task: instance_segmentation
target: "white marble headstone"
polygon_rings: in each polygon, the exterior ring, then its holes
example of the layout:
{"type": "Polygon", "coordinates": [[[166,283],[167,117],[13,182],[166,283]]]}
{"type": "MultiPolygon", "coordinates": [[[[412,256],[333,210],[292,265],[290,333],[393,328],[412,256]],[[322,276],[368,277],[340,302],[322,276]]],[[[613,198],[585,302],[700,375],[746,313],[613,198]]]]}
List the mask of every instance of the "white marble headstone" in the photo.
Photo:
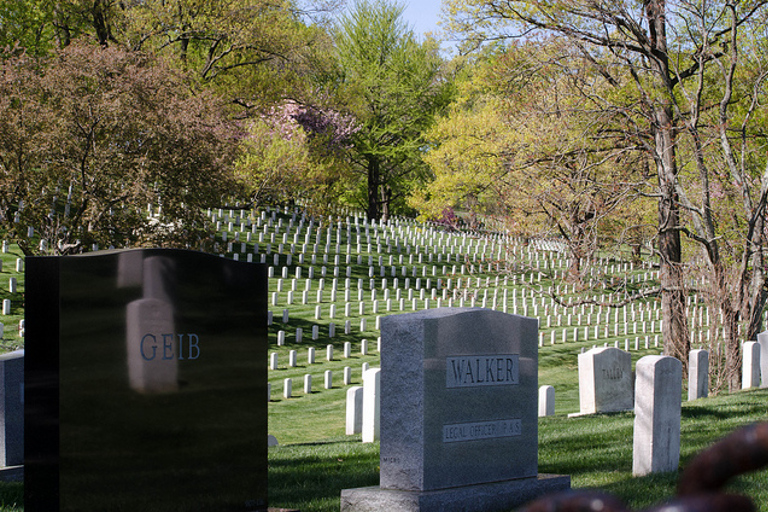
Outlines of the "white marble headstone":
{"type": "Polygon", "coordinates": [[[578,355],[580,414],[590,414],[606,412],[618,412],[632,409],[634,404],[633,396],[631,364],[631,355],[627,352],[611,347],[598,347],[578,355]]]}

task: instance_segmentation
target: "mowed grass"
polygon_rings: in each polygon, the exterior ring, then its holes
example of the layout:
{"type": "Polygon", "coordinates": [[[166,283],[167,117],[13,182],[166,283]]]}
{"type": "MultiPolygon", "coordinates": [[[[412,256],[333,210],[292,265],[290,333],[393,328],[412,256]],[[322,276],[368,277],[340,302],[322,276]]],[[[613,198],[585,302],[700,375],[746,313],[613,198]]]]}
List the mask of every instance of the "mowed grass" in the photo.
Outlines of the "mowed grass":
{"type": "Polygon", "coordinates": [[[23,348],[23,338],[19,336],[19,323],[24,317],[24,271],[16,272],[16,262],[18,258],[23,258],[23,254],[16,244],[11,244],[7,253],[0,253],[0,306],[4,300],[11,300],[11,315],[0,315],[0,321],[3,325],[3,334],[0,338],[0,353],[9,352],[23,348]],[[17,280],[17,286],[15,294],[10,292],[10,280],[13,278],[17,280]]]}
{"type": "MultiPolygon", "coordinates": [[[[557,416],[539,419],[539,472],[565,474],[572,476],[572,488],[601,490],[617,496],[631,508],[637,510],[659,504],[674,495],[679,473],[659,474],[637,478],[632,476],[632,441],[634,416],[630,413],[608,414],[570,418],[558,412],[557,416]]],[[[283,445],[269,449],[270,506],[321,512],[338,511],[341,489],[378,485],[378,443],[363,444],[359,435],[331,437],[316,441],[283,445]]],[[[768,390],[753,390],[683,403],[681,430],[681,469],[700,451],[734,430],[755,422],[767,420],[768,390]]],[[[768,472],[764,470],[735,478],[727,487],[728,492],[746,494],[754,500],[761,512],[768,512],[768,472]]],[[[303,423],[308,438],[316,430],[325,430],[316,423],[321,418],[309,415],[303,423]]]]}
{"type": "MultiPolygon", "coordinates": [[[[270,505],[309,511],[338,511],[341,489],[378,484],[379,443],[363,444],[359,436],[344,436],[346,387],[342,382],[344,366],[352,369],[352,385],[362,385],[361,365],[379,366],[379,357],[376,347],[375,315],[371,310],[367,265],[354,268],[352,310],[357,312],[357,278],[364,278],[367,309],[364,316],[369,324],[364,333],[359,330],[360,315],[355,313],[351,316],[352,332],[344,335],[343,299],[337,297],[337,318],[329,320],[330,278],[326,279],[321,322],[314,319],[316,287],[309,292],[309,304],[300,305],[300,291],[294,294],[294,304],[286,306],[286,281],[277,306],[271,305],[271,293],[276,291],[276,279],[270,280],[270,306],[275,320],[269,331],[270,351],[278,353],[279,369],[267,373],[272,389],[269,405],[269,433],[275,435],[282,444],[269,450],[270,505]],[[283,382],[287,377],[293,380],[293,398],[282,397],[283,382]],[[322,389],[325,370],[333,371],[333,388],[322,389]],[[304,374],[312,374],[313,388],[310,394],[303,393],[304,374]],[[297,367],[289,368],[287,363],[289,350],[297,350],[297,367]],[[311,340],[311,324],[322,324],[319,340],[311,340]],[[363,337],[369,340],[369,355],[360,355],[360,341],[363,337]],[[286,331],[286,346],[276,347],[278,330],[286,331]],[[352,342],[352,358],[343,358],[343,344],[352,342]],[[326,344],[334,345],[334,361],[326,361],[326,344]],[[307,363],[307,349],[315,347],[316,364],[307,363]],[[335,321],[337,336],[328,338],[327,323],[335,321]],[[291,310],[288,325],[281,322],[282,308],[291,310]],[[295,327],[304,327],[303,341],[295,341],[295,327]]],[[[558,327],[557,343],[551,345],[549,334],[553,329],[543,328],[545,344],[539,351],[539,385],[553,385],[556,391],[556,416],[539,420],[539,472],[571,475],[573,487],[601,489],[614,494],[636,509],[656,504],[673,494],[677,479],[676,473],[640,478],[631,476],[633,416],[629,413],[568,418],[566,414],[578,411],[578,379],[577,354],[583,350],[616,342],[623,349],[626,336],[604,338],[594,341],[561,343],[558,327]]],[[[683,404],[681,468],[697,452],[740,426],[766,419],[768,391],[756,390],[683,404]]],[[[8,277],[19,277],[19,292],[10,297],[13,304],[12,316],[1,319],[6,325],[2,349],[6,351],[24,346],[18,335],[18,322],[23,316],[23,276],[15,272],[15,260],[21,253],[0,254],[3,264],[0,294],[7,293],[8,277]]],[[[752,496],[762,512],[768,512],[768,478],[764,471],[735,479],[729,489],[752,496]]],[[[0,511],[23,511],[23,484],[1,484],[0,489],[0,511]]],[[[652,346],[648,349],[632,350],[633,365],[644,355],[659,354],[661,349],[652,346]]],[[[380,316],[389,314],[381,303],[380,316]]],[[[406,301],[405,312],[410,311],[410,302],[406,301]]]]}
{"type": "MultiPolygon", "coordinates": [[[[281,445],[270,449],[270,502],[272,506],[297,508],[303,511],[338,511],[341,489],[378,485],[378,443],[363,444],[359,436],[344,436],[345,387],[341,386],[303,396],[299,377],[308,370],[304,367],[269,372],[273,388],[269,411],[269,431],[280,439],[281,445]],[[298,392],[290,399],[278,397],[284,376],[294,376],[298,383],[298,392]]],[[[556,390],[556,416],[539,420],[539,472],[571,475],[573,488],[598,489],[616,495],[633,509],[649,507],[673,496],[677,484],[678,472],[637,478],[632,476],[632,444],[634,416],[630,413],[608,414],[568,418],[567,414],[579,411],[577,354],[594,346],[592,342],[544,345],[539,351],[539,385],[552,384],[556,390]]],[[[681,469],[697,453],[738,428],[755,422],[768,420],[768,390],[751,390],[691,402],[683,401],[681,432],[681,469]]],[[[768,473],[764,471],[735,478],[728,491],[747,494],[753,498],[762,512],[768,512],[768,473]]],[[[322,364],[322,369],[336,368],[334,374],[346,365],[357,369],[363,361],[375,366],[379,363],[375,354],[322,364]]],[[[633,367],[642,356],[659,353],[660,349],[652,346],[648,349],[632,350],[633,367]]],[[[352,384],[360,384],[358,372],[352,384]]]]}

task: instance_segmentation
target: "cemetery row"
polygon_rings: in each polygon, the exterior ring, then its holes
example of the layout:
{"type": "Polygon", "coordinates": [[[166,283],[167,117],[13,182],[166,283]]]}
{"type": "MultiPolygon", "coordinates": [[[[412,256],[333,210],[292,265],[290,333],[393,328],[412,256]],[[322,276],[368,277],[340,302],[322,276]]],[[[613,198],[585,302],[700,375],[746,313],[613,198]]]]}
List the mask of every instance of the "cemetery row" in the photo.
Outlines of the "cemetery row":
{"type": "MultiPolygon", "coordinates": [[[[571,287],[557,284],[553,277],[535,269],[565,269],[568,265],[557,242],[539,241],[535,243],[479,233],[452,233],[401,219],[386,225],[369,224],[359,216],[348,216],[346,222],[316,222],[295,212],[269,210],[255,213],[219,210],[210,212],[212,224],[222,244],[236,245],[270,263],[270,345],[296,350],[311,341],[324,351],[327,342],[341,351],[344,343],[360,343],[362,339],[377,339],[380,317],[388,314],[451,306],[483,307],[535,317],[540,321],[539,346],[579,342],[606,344],[636,350],[658,347],[661,330],[660,312],[657,302],[631,303],[619,309],[591,303],[567,306],[575,290],[571,287]],[[523,274],[501,275],[495,270],[506,267],[498,262],[499,255],[510,268],[534,270],[527,277],[523,274]],[[313,254],[298,253],[292,262],[295,248],[287,245],[290,236],[297,242],[303,237],[302,249],[312,248],[313,254]],[[271,242],[281,237],[285,243],[281,253],[271,253],[271,242]],[[370,245],[393,253],[367,253],[370,245]],[[342,260],[350,263],[343,272],[338,265],[342,260]],[[320,267],[318,256],[330,264],[320,267]],[[362,274],[366,277],[335,277],[362,274]],[[270,240],[250,243],[248,239],[270,240]],[[329,242],[350,242],[346,246],[329,242]]],[[[691,317],[693,346],[702,346],[712,338],[710,318],[706,308],[694,305],[698,300],[692,296],[691,317]]],[[[628,280],[653,285],[654,273],[641,267],[628,280]]],[[[632,264],[621,262],[605,262],[604,272],[634,272],[632,264]]],[[[609,303],[611,296],[606,293],[592,299],[609,303]]],[[[284,353],[280,358],[290,363],[290,353],[284,353]]]]}

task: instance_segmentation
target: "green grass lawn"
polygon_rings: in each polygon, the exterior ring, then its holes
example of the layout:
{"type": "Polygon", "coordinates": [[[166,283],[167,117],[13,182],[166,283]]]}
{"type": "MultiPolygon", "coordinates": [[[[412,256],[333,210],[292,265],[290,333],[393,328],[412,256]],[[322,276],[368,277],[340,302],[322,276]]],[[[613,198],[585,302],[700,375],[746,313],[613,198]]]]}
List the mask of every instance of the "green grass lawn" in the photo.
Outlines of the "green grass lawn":
{"type": "MultiPolygon", "coordinates": [[[[632,451],[633,417],[631,413],[607,414],[570,418],[558,412],[557,416],[539,419],[539,472],[565,474],[572,476],[572,488],[602,490],[617,496],[633,509],[641,509],[661,502],[674,494],[679,474],[671,473],[636,478],[632,476],[632,451]]],[[[304,512],[338,510],[341,489],[378,485],[378,443],[362,444],[359,436],[339,436],[272,447],[269,452],[270,506],[298,508],[304,512]]],[[[683,403],[681,433],[681,469],[698,452],[737,428],[754,422],[767,420],[768,390],[753,390],[729,395],[683,403]]],[[[736,478],[728,487],[729,491],[749,495],[757,503],[759,511],[768,512],[768,474],[764,471],[736,478]]],[[[302,422],[307,440],[319,428],[320,418],[310,417],[302,422]]]]}
{"type": "MultiPolygon", "coordinates": [[[[269,433],[276,436],[281,446],[269,449],[270,506],[296,508],[305,512],[338,511],[341,489],[378,484],[379,443],[363,444],[359,436],[344,436],[346,390],[342,382],[344,367],[352,368],[352,385],[362,385],[361,364],[380,365],[376,345],[375,314],[371,311],[367,256],[378,258],[378,252],[365,252],[362,266],[352,262],[352,315],[345,319],[343,289],[338,291],[336,318],[329,319],[331,273],[326,278],[321,320],[315,320],[315,302],[322,263],[317,263],[308,304],[300,304],[305,279],[298,281],[292,305],[285,304],[291,280],[285,280],[276,305],[272,305],[272,293],[277,291],[277,278],[270,280],[269,308],[274,314],[274,323],[269,329],[270,352],[278,353],[279,369],[267,372],[272,388],[269,406],[269,433]],[[361,333],[357,297],[357,278],[364,279],[367,329],[361,333]],[[283,380],[293,378],[293,398],[282,397],[283,380]],[[313,388],[310,394],[303,393],[303,375],[312,374],[313,388]],[[333,389],[323,389],[324,371],[333,371],[333,389]],[[297,367],[287,367],[289,350],[297,350],[297,367]],[[310,366],[307,361],[307,347],[316,348],[316,362],[310,366]],[[369,340],[369,355],[360,355],[360,339],[369,340]],[[311,340],[311,325],[321,325],[320,339],[311,340]],[[334,345],[334,361],[326,362],[326,344],[334,345]],[[279,330],[286,331],[285,346],[275,346],[279,330]],[[344,342],[352,342],[352,357],[343,358],[344,342]],[[281,323],[282,309],[291,310],[288,325],[281,323]],[[328,338],[328,323],[336,323],[336,337],[328,338]],[[302,342],[295,340],[296,326],[304,329],[302,342]],[[344,335],[344,320],[350,320],[353,332],[344,335]]],[[[562,343],[560,326],[547,327],[542,320],[544,344],[539,351],[539,385],[553,385],[556,392],[556,416],[539,420],[539,472],[571,475],[573,488],[598,488],[617,495],[635,509],[658,503],[675,491],[677,473],[635,478],[631,477],[633,416],[629,413],[568,418],[567,414],[579,410],[577,354],[594,346],[618,344],[623,350],[626,339],[634,339],[635,335],[601,337],[597,340],[562,343]],[[556,344],[550,344],[550,332],[556,331],[556,344]]],[[[683,403],[681,468],[697,452],[740,426],[767,419],[768,390],[756,390],[683,403]]],[[[9,254],[1,254],[0,299],[11,298],[12,314],[0,320],[6,325],[0,352],[23,348],[23,339],[18,336],[18,323],[23,317],[23,275],[15,271],[16,258],[22,255],[13,245],[9,254]],[[17,277],[20,289],[14,294],[8,293],[8,278],[17,277]]],[[[762,472],[738,478],[730,489],[753,496],[762,512],[768,512],[768,477],[762,472]]],[[[23,484],[1,484],[0,489],[0,512],[23,511],[23,484]]],[[[528,314],[532,314],[531,289],[557,285],[547,277],[529,286],[509,284],[507,291],[528,289],[528,314]]],[[[661,353],[652,343],[649,349],[631,350],[633,366],[641,356],[661,353]]],[[[434,266],[404,263],[413,285],[412,269],[434,266]]],[[[476,279],[497,276],[483,273],[472,275],[473,285],[476,279]]],[[[378,315],[389,315],[382,299],[378,315]]],[[[308,276],[309,262],[302,265],[302,277],[308,276]]],[[[296,255],[289,276],[295,275],[296,255]]],[[[412,310],[407,300],[404,313],[412,310]]],[[[382,286],[377,273],[375,286],[382,286]]],[[[400,312],[397,304],[391,314],[400,312]]],[[[401,289],[405,278],[399,276],[401,289]]],[[[343,273],[338,282],[344,283],[343,273]]]]}
{"type": "Polygon", "coordinates": [[[23,258],[23,254],[16,245],[11,245],[8,253],[0,253],[0,261],[2,265],[0,272],[0,304],[7,299],[11,300],[11,316],[0,316],[0,323],[4,325],[3,335],[0,339],[0,353],[7,352],[23,348],[23,340],[19,335],[19,321],[24,318],[24,280],[23,272],[16,272],[16,259],[23,258]],[[10,293],[9,282],[14,277],[17,281],[17,288],[15,293],[10,293]]]}

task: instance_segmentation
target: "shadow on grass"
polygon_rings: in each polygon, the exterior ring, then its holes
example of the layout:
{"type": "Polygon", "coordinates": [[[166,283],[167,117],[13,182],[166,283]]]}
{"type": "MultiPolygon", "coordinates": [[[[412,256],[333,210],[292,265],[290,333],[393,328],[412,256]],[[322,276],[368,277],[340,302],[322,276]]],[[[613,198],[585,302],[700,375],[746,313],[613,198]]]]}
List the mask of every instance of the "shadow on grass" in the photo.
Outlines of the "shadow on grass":
{"type": "Polygon", "coordinates": [[[22,482],[0,482],[0,512],[20,512],[24,510],[23,504],[24,486],[22,482]]]}
{"type": "Polygon", "coordinates": [[[363,444],[358,439],[351,442],[346,439],[342,441],[335,441],[299,444],[273,448],[269,451],[269,496],[270,506],[296,508],[306,512],[313,510],[327,510],[330,503],[337,508],[340,494],[343,489],[377,485],[379,478],[379,444],[363,444]]]}

